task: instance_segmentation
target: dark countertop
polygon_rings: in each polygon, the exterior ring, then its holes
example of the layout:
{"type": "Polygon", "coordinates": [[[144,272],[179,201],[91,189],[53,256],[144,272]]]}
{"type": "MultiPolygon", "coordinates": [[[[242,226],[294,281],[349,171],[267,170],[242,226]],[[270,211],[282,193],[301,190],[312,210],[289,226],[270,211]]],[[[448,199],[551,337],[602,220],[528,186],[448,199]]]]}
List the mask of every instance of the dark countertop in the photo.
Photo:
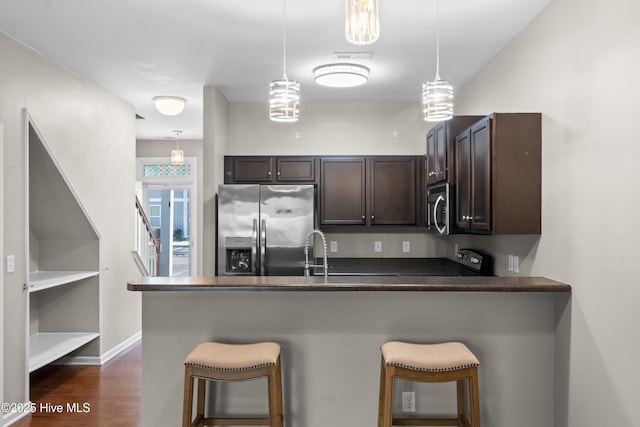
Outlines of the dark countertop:
{"type": "Polygon", "coordinates": [[[404,291],[427,292],[571,292],[571,286],[567,284],[542,277],[507,277],[485,276],[410,276],[368,275],[366,276],[330,276],[326,279],[322,276],[307,277],[291,276],[214,276],[176,277],[145,277],[128,282],[127,289],[131,291],[287,291],[318,292],[355,291],[398,292],[404,291]]]}
{"type": "MultiPolygon", "coordinates": [[[[328,262],[329,266],[329,273],[345,274],[352,273],[364,273],[375,275],[426,276],[455,276],[459,275],[461,267],[457,262],[444,258],[329,258],[328,262]]],[[[322,268],[315,268],[315,274],[322,274],[322,268]]],[[[316,259],[315,264],[322,264],[322,259],[316,259]]]]}

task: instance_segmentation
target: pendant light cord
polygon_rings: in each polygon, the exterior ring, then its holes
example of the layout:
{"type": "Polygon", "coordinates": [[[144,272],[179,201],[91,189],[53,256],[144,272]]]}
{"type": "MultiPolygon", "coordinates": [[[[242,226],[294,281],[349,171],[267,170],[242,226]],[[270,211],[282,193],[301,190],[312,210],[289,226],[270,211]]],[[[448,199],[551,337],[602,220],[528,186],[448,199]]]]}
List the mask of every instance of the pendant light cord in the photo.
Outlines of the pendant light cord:
{"type": "Polygon", "coordinates": [[[176,136],[176,150],[180,149],[179,148],[179,135],[183,132],[180,130],[174,130],[174,132],[176,136]]]}
{"type": "Polygon", "coordinates": [[[439,71],[439,42],[440,38],[439,29],[440,24],[439,11],[439,0],[436,0],[436,16],[437,20],[436,25],[436,80],[440,80],[439,71]]]}
{"type": "Polygon", "coordinates": [[[283,0],[283,76],[284,80],[288,80],[286,73],[286,0],[283,0]]]}

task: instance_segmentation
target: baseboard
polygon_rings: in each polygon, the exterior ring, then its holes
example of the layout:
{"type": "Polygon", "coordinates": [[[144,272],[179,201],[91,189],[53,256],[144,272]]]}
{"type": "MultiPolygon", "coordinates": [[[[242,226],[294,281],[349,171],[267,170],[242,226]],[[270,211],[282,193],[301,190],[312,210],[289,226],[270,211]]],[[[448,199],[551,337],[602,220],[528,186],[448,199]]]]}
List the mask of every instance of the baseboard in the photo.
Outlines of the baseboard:
{"type": "Polygon", "coordinates": [[[114,347],[100,356],[67,356],[60,359],[55,364],[74,365],[102,365],[141,339],[142,335],[141,330],[135,334],[114,347]]]}
{"type": "MultiPolygon", "coordinates": [[[[28,410],[21,412],[15,411],[11,411],[3,415],[2,424],[4,426],[9,426],[13,424],[22,418],[32,413],[28,410]]],[[[22,404],[18,404],[16,405],[25,408],[31,408],[31,402],[26,402],[22,404]]]]}

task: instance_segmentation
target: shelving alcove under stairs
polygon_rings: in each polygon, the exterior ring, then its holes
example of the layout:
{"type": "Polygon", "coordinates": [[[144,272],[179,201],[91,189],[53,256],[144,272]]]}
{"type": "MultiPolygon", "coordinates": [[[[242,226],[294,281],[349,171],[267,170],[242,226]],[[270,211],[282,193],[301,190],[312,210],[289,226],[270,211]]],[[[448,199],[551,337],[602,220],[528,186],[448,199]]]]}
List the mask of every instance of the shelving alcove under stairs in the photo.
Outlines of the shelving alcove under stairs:
{"type": "MultiPolygon", "coordinates": [[[[37,332],[29,335],[29,372],[32,372],[48,364],[53,362],[99,337],[99,333],[93,332],[37,332]]],[[[99,271],[37,271],[29,273],[28,290],[30,294],[45,290],[78,282],[82,280],[99,276],[99,271]]]]}
{"type": "Polygon", "coordinates": [[[100,353],[100,237],[80,199],[58,163],[51,145],[46,141],[29,112],[25,112],[27,132],[26,151],[26,168],[28,187],[26,256],[29,261],[29,273],[26,281],[28,324],[28,345],[29,373],[65,356],[85,358],[98,358],[100,353]]]}

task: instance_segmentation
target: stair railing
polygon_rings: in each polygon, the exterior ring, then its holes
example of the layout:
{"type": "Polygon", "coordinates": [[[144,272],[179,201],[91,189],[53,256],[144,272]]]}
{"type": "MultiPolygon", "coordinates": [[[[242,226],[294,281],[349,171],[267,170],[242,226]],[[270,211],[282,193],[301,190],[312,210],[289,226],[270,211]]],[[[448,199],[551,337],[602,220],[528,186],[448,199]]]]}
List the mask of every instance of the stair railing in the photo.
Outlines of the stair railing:
{"type": "Polygon", "coordinates": [[[147,215],[137,195],[135,199],[136,218],[135,225],[135,246],[134,257],[143,275],[148,276],[158,276],[160,269],[160,263],[161,243],[156,237],[147,215]]]}

